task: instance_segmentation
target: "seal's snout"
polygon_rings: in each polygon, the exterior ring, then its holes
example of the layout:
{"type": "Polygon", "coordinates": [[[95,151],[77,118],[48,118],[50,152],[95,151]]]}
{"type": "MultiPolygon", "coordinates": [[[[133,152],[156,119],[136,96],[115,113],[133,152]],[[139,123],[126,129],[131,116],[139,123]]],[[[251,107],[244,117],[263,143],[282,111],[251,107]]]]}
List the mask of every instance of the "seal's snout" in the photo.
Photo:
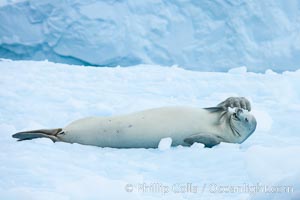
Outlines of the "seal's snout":
{"type": "Polygon", "coordinates": [[[257,123],[255,118],[252,114],[248,113],[250,112],[241,108],[236,108],[233,114],[234,119],[235,119],[241,123],[241,126],[245,127],[247,131],[253,132],[256,128],[257,123]]]}
{"type": "Polygon", "coordinates": [[[257,124],[257,122],[254,116],[251,116],[251,119],[250,123],[252,126],[251,127],[251,131],[254,132],[256,128],[257,124]]]}

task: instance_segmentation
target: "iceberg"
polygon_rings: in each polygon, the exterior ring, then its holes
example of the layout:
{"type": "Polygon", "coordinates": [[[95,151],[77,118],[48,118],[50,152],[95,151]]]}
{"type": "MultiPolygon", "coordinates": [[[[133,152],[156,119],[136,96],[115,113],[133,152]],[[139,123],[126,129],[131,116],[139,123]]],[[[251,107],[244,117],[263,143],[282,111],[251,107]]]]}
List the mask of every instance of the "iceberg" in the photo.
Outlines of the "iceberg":
{"type": "Polygon", "coordinates": [[[247,66],[249,71],[262,72],[268,69],[278,72],[298,69],[300,61],[300,28],[299,24],[300,16],[300,3],[296,0],[285,1],[277,0],[230,1],[216,0],[207,1],[185,0],[176,0],[172,1],[154,0],[137,1],[129,0],[111,0],[105,1],[87,0],[81,1],[35,0],[7,1],[0,2],[0,57],[16,60],[47,60],[55,62],[82,65],[105,66],[129,66],[141,64],[154,64],[166,66],[178,65],[186,69],[205,71],[223,71],[242,66],[247,66]]]}

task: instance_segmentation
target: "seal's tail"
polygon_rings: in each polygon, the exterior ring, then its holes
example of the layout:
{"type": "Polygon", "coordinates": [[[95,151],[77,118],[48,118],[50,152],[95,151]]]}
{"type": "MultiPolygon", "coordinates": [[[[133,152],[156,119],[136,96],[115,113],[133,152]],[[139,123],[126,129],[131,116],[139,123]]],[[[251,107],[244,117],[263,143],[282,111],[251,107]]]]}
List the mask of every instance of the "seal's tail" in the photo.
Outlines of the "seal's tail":
{"type": "Polygon", "coordinates": [[[12,135],[13,138],[17,138],[19,140],[17,141],[29,140],[39,138],[48,138],[55,142],[59,140],[57,136],[58,134],[62,133],[62,129],[60,128],[56,128],[58,129],[46,129],[34,130],[22,132],[19,132],[12,135]]]}

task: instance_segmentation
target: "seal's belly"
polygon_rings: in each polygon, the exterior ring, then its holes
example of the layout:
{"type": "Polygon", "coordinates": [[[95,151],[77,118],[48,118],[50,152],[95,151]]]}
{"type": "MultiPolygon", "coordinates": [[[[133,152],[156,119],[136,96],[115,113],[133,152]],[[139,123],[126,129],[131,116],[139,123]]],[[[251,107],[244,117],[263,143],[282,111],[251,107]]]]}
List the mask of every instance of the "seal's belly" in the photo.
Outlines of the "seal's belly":
{"type": "Polygon", "coordinates": [[[92,117],[79,120],[76,121],[64,128],[65,135],[62,136],[62,140],[67,142],[84,144],[105,147],[128,148],[156,148],[162,138],[171,137],[173,141],[171,145],[187,145],[182,141],[188,136],[202,132],[211,132],[212,127],[215,120],[213,115],[203,109],[188,108],[182,107],[172,107],[168,108],[163,108],[153,109],[128,115],[112,117],[92,117]]]}

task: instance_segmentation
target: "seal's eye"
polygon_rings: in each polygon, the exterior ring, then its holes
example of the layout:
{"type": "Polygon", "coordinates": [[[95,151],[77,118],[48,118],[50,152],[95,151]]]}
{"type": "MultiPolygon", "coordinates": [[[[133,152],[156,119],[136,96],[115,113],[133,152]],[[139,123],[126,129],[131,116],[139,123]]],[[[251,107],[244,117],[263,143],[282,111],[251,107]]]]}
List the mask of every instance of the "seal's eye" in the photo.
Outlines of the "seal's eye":
{"type": "Polygon", "coordinates": [[[248,118],[245,118],[245,121],[248,122],[249,121],[248,118]]]}

